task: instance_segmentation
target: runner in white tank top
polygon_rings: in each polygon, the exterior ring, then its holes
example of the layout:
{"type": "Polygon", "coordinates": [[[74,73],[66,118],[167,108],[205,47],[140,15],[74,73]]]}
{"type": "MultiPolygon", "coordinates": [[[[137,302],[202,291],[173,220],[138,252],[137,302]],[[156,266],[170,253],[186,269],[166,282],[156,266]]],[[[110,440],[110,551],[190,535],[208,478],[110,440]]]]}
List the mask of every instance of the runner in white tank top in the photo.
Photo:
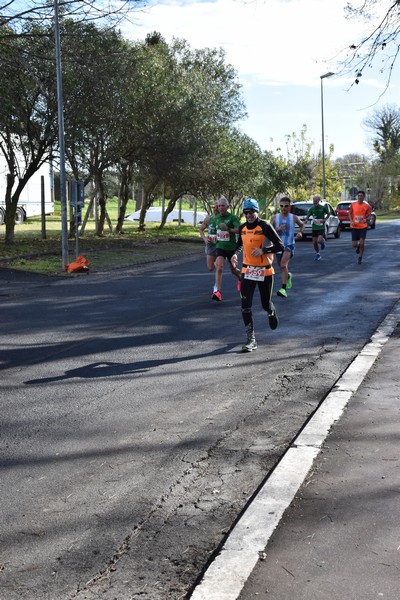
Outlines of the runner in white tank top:
{"type": "Polygon", "coordinates": [[[270,223],[278,233],[284,244],[284,252],[276,254],[277,261],[281,271],[282,285],[276,295],[287,298],[287,290],[292,287],[292,274],[288,271],[289,263],[294,254],[295,244],[295,239],[301,239],[304,226],[303,222],[299,218],[290,212],[291,201],[287,196],[280,199],[280,212],[272,216],[270,223]],[[295,223],[299,226],[300,231],[295,236],[295,223]]]}

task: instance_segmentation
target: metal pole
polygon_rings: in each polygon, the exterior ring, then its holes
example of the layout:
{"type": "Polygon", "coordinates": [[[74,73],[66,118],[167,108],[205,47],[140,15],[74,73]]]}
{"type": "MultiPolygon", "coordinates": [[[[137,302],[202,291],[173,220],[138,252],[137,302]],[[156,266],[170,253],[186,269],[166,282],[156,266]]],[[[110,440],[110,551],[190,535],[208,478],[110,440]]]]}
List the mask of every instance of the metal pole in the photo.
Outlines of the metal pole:
{"type": "Polygon", "coordinates": [[[324,125],[323,102],[323,77],[321,77],[321,108],[322,130],[322,195],[324,200],[326,197],[326,186],[325,165],[325,160],[324,137],[324,125]]]}
{"type": "Polygon", "coordinates": [[[75,245],[76,259],[79,255],[79,211],[78,202],[79,202],[78,198],[78,194],[76,194],[77,198],[77,200],[75,210],[75,245]]]}
{"type": "Polygon", "coordinates": [[[323,199],[326,199],[326,185],[325,164],[325,148],[324,123],[323,100],[323,78],[331,77],[335,73],[329,72],[321,76],[320,75],[321,85],[321,110],[322,132],[322,189],[323,199]]]}
{"type": "Polygon", "coordinates": [[[46,231],[45,210],[45,190],[44,177],[42,174],[41,179],[41,227],[42,239],[46,239],[46,231]]]}
{"type": "Polygon", "coordinates": [[[60,194],[61,210],[62,242],[62,267],[65,271],[65,265],[69,263],[68,250],[68,234],[67,211],[66,179],[65,168],[65,155],[64,132],[63,99],[61,60],[61,53],[60,34],[58,12],[58,0],[54,0],[54,13],[55,35],[56,57],[57,89],[58,121],[60,164],[60,194]]]}

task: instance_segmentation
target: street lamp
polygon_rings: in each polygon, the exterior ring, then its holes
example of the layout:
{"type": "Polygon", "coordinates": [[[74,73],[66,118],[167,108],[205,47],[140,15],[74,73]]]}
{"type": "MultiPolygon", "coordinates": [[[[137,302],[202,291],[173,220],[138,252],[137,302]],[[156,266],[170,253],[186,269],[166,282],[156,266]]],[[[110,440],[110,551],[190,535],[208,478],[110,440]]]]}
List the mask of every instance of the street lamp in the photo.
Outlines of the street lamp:
{"type": "Polygon", "coordinates": [[[333,72],[329,72],[320,76],[321,84],[321,109],[322,131],[322,177],[323,199],[327,198],[326,197],[326,188],[325,167],[325,159],[324,136],[324,124],[323,101],[323,79],[333,76],[334,74],[333,72]]]}
{"type": "Polygon", "coordinates": [[[68,255],[68,232],[67,209],[66,184],[65,159],[64,129],[62,79],[61,56],[61,51],[58,4],[58,0],[54,0],[54,13],[55,35],[56,57],[56,70],[57,92],[58,118],[58,135],[60,159],[60,192],[61,210],[62,258],[62,268],[65,269],[65,265],[69,262],[68,255]]]}

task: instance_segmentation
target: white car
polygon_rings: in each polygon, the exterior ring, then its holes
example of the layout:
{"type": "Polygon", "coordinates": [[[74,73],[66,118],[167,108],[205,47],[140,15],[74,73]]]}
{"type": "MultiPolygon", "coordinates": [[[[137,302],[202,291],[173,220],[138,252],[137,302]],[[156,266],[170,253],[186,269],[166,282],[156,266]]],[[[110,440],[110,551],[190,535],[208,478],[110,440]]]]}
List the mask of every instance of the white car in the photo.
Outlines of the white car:
{"type": "MultiPolygon", "coordinates": [[[[325,220],[325,239],[330,235],[334,235],[335,238],[339,238],[341,230],[340,227],[340,222],[335,210],[328,201],[321,200],[320,204],[326,206],[328,210],[328,215],[325,220]]],[[[308,210],[313,206],[313,201],[306,201],[302,202],[293,202],[291,212],[300,218],[303,222],[306,218],[308,210]]],[[[312,236],[312,223],[310,219],[305,225],[303,231],[303,237],[312,236]]],[[[299,227],[296,224],[295,231],[299,232],[299,227]]]]}
{"type": "MultiPolygon", "coordinates": [[[[161,207],[150,207],[146,213],[145,222],[161,222],[162,218],[162,211],[161,207]]],[[[195,225],[194,218],[195,213],[191,210],[181,210],[181,222],[195,225]]],[[[167,222],[179,222],[179,209],[173,209],[168,215],[167,222]]],[[[196,216],[196,224],[201,224],[207,215],[207,212],[197,211],[196,216]]],[[[127,220],[136,221],[140,220],[140,210],[138,210],[124,218],[127,220]]]]}

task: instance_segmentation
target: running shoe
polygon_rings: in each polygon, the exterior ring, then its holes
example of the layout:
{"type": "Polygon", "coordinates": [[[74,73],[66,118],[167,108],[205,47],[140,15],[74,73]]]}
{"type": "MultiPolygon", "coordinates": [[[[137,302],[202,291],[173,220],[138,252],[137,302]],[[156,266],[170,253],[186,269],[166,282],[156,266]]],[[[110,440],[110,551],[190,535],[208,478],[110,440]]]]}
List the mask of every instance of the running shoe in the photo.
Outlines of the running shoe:
{"type": "Polygon", "coordinates": [[[239,279],[237,283],[237,290],[240,294],[241,288],[241,280],[239,279]]]}
{"type": "Polygon", "coordinates": [[[321,257],[320,253],[316,253],[315,257],[314,258],[315,261],[317,261],[321,260],[322,257],[321,257]]]}
{"type": "Polygon", "coordinates": [[[360,255],[358,258],[358,264],[361,264],[362,262],[362,258],[360,255]]]}
{"type": "Polygon", "coordinates": [[[288,275],[286,287],[286,289],[291,289],[292,287],[292,275],[289,271],[288,275]]]}
{"type": "Polygon", "coordinates": [[[268,313],[269,325],[272,330],[275,330],[278,326],[279,323],[275,308],[273,304],[271,302],[271,312],[268,313]]]}
{"type": "Polygon", "coordinates": [[[323,251],[325,248],[325,242],[326,241],[322,240],[320,246],[321,250],[323,251]]]}
{"type": "Polygon", "coordinates": [[[252,352],[252,351],[257,349],[257,343],[255,339],[253,338],[254,339],[249,339],[246,344],[242,347],[242,352],[252,352]]]}
{"type": "Polygon", "coordinates": [[[222,295],[220,291],[218,290],[212,293],[212,299],[218,301],[222,301],[222,295]]]}
{"type": "Polygon", "coordinates": [[[277,295],[281,297],[285,297],[285,298],[287,297],[287,293],[285,289],[283,287],[281,288],[277,291],[277,295]]]}

